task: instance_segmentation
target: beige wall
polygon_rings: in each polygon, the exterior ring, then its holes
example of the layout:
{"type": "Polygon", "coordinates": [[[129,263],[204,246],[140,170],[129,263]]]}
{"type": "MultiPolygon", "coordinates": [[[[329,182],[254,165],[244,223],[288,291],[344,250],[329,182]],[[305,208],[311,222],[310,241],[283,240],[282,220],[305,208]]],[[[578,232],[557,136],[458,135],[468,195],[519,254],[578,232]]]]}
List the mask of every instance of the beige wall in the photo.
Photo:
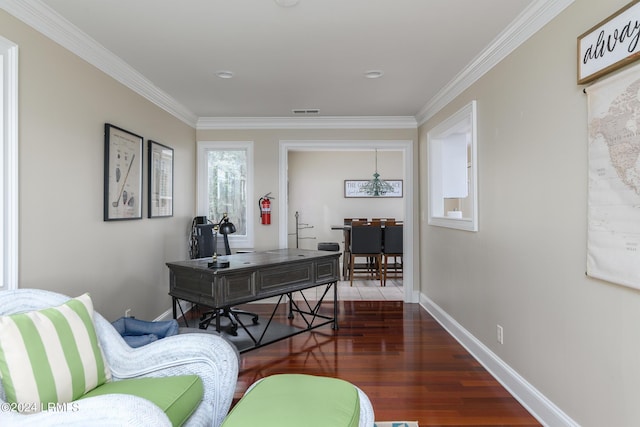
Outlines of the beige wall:
{"type": "MultiPolygon", "coordinates": [[[[585,277],[587,170],[586,98],[575,82],[576,36],[626,4],[627,0],[579,0],[422,127],[416,130],[194,130],[0,10],[0,34],[20,46],[20,155],[20,286],[48,289],[73,295],[90,290],[98,310],[113,320],[130,307],[139,318],[155,318],[169,307],[167,261],[187,258],[187,228],[195,209],[195,140],[255,140],[255,183],[253,200],[270,191],[278,198],[279,140],[418,140],[421,154],[415,156],[415,213],[426,213],[426,199],[416,177],[426,175],[426,132],[472,99],[478,100],[479,233],[473,233],[416,224],[420,247],[420,288],[423,296],[434,302],[577,422],[586,426],[633,426],[640,417],[637,386],[640,379],[639,291],[585,277]],[[103,172],[103,125],[109,122],[175,148],[175,210],[173,218],[115,222],[102,222],[103,172]],[[496,323],[504,326],[504,345],[495,343],[496,323]]],[[[272,227],[256,227],[256,250],[277,245],[279,212],[275,210],[272,227]]]]}
{"type": "Polygon", "coordinates": [[[19,287],[47,289],[73,296],[88,291],[92,294],[97,310],[111,320],[124,314],[125,309],[131,308],[134,315],[143,319],[154,319],[169,308],[167,261],[187,258],[187,232],[194,209],[195,176],[193,170],[195,162],[195,131],[98,70],[3,11],[0,11],[0,35],[19,45],[19,287]],[[143,180],[143,220],[103,222],[103,181],[104,147],[103,126],[106,121],[145,137],[143,180]],[[175,149],[175,209],[173,218],[147,219],[146,141],[148,137],[175,149]]]}
{"type": "MultiPolygon", "coordinates": [[[[426,132],[474,98],[478,101],[479,233],[471,233],[430,226],[422,221],[421,291],[573,419],[584,426],[633,426],[639,422],[640,342],[640,293],[635,290],[586,277],[587,161],[588,142],[586,97],[576,82],[576,37],[626,4],[627,0],[581,0],[576,2],[448,106],[419,129],[421,153],[426,153],[426,132]],[[496,343],[496,324],[504,326],[504,345],[496,343]]],[[[422,198],[420,211],[426,212],[426,199],[422,198]]],[[[426,171],[426,162],[421,160],[420,171],[426,171]]]]}
{"type": "MultiPolygon", "coordinates": [[[[390,150],[396,142],[402,150],[403,145],[412,149],[413,153],[405,164],[409,162],[411,171],[405,170],[405,180],[412,180],[413,188],[411,192],[405,190],[405,200],[414,219],[418,218],[418,200],[420,188],[418,177],[417,129],[294,129],[252,130],[211,130],[199,129],[197,133],[197,141],[254,141],[254,190],[251,199],[255,201],[257,212],[257,201],[263,195],[270,192],[276,199],[272,201],[272,226],[255,225],[255,240],[253,250],[265,250],[280,246],[281,233],[295,232],[294,217],[288,216],[287,230],[280,230],[280,222],[282,214],[279,204],[284,195],[280,193],[280,169],[288,165],[280,165],[280,142],[294,142],[297,147],[304,144],[315,145],[329,143],[348,146],[359,145],[361,149],[362,142],[375,141],[390,150]]],[[[404,258],[410,272],[406,274],[405,284],[412,283],[406,289],[411,301],[417,301],[419,269],[418,254],[419,240],[415,238],[406,244],[409,248],[404,258]]],[[[328,223],[330,216],[323,216],[318,222],[324,224],[328,223]]],[[[331,241],[339,240],[339,235],[332,235],[331,241]]],[[[373,164],[365,168],[370,175],[373,164]]],[[[379,161],[380,172],[384,173],[383,166],[379,161]]],[[[419,224],[414,224],[415,237],[419,224]]],[[[403,220],[408,218],[407,212],[403,212],[403,220]]],[[[331,171],[336,172],[335,163],[331,171]]],[[[302,222],[312,223],[306,219],[302,222]]],[[[256,217],[256,223],[260,220],[256,217]]]]}
{"type": "MultiPolygon", "coordinates": [[[[278,198],[279,140],[406,140],[417,141],[417,130],[318,130],[196,131],[8,14],[0,10],[0,35],[19,45],[19,163],[20,171],[19,288],[34,287],[74,295],[87,291],[92,292],[97,310],[112,320],[122,315],[129,307],[137,318],[154,319],[170,308],[166,262],[187,258],[188,229],[195,211],[195,140],[250,140],[255,142],[255,182],[253,200],[270,191],[278,198]],[[152,139],[174,148],[174,217],[148,219],[144,194],[143,220],[103,222],[103,176],[104,156],[103,127],[106,121],[145,137],[145,150],[143,188],[145,193],[147,184],[146,139],[152,139]]],[[[278,245],[278,212],[276,208],[271,227],[256,227],[255,249],[267,249],[278,245]]]]}
{"type": "MultiPolygon", "coordinates": [[[[250,199],[255,201],[257,212],[257,201],[263,195],[269,192],[277,199],[272,202],[272,226],[257,225],[255,229],[255,240],[254,249],[258,250],[271,249],[279,246],[279,218],[281,214],[278,209],[277,204],[280,197],[279,190],[279,147],[280,141],[363,141],[367,140],[376,141],[384,140],[391,141],[414,141],[417,147],[417,133],[415,129],[397,129],[355,130],[351,129],[337,130],[326,130],[308,129],[304,130],[197,130],[197,141],[254,141],[254,194],[250,199]]],[[[417,156],[416,158],[415,175],[412,179],[417,183],[417,156]]],[[[290,232],[296,231],[292,222],[290,232]]],[[[379,160],[379,170],[383,172],[382,165],[379,160]]],[[[372,159],[368,170],[374,167],[372,159]]],[[[340,191],[337,196],[342,197],[340,191]]]]}

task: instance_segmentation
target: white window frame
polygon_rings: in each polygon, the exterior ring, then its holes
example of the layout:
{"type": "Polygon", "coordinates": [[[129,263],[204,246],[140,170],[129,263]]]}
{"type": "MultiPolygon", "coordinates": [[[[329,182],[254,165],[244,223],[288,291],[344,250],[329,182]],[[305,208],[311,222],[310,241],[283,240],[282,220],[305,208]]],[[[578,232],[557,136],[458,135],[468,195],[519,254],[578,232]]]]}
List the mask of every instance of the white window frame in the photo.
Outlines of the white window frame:
{"type": "Polygon", "coordinates": [[[428,177],[429,182],[428,207],[428,224],[438,226],[476,232],[478,231],[477,139],[477,114],[476,101],[474,100],[439,124],[427,133],[428,177]],[[458,187],[454,192],[458,192],[460,198],[467,198],[466,203],[469,207],[464,217],[455,217],[453,213],[445,212],[445,200],[448,196],[446,188],[448,179],[446,172],[456,165],[446,164],[451,160],[451,156],[445,156],[447,144],[453,145],[458,144],[461,134],[470,146],[469,150],[468,169],[466,176],[468,180],[468,192],[465,197],[458,187]]]}
{"type": "Polygon", "coordinates": [[[2,279],[0,283],[0,290],[13,289],[18,289],[18,145],[18,45],[0,36],[0,97],[2,101],[0,108],[0,168],[0,239],[2,243],[0,247],[0,275],[2,279]]]}
{"type": "MultiPolygon", "coordinates": [[[[207,152],[213,150],[245,150],[247,154],[247,179],[246,196],[248,203],[246,216],[247,224],[247,236],[240,236],[233,234],[228,235],[231,247],[237,249],[249,249],[253,248],[254,242],[254,232],[255,212],[258,208],[256,203],[255,210],[250,202],[253,197],[254,173],[254,145],[253,141],[199,141],[197,144],[197,172],[196,195],[197,215],[202,216],[208,216],[208,173],[207,152]]],[[[214,222],[218,222],[221,218],[207,218],[214,222]]]]}

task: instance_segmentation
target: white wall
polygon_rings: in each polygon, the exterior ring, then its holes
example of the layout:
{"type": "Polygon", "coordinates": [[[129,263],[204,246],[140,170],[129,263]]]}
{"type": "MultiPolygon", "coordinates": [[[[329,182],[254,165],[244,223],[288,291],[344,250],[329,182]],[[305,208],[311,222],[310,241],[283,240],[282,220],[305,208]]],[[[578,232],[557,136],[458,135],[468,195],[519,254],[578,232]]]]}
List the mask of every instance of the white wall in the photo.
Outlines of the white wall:
{"type": "Polygon", "coordinates": [[[170,308],[169,275],[165,262],[187,258],[187,230],[194,212],[195,182],[195,130],[181,122],[0,9],[0,35],[19,45],[19,287],[47,289],[73,296],[86,292],[91,292],[97,310],[111,320],[123,315],[128,307],[140,319],[154,319],[170,308]],[[145,137],[143,177],[143,220],[103,222],[104,122],[111,123],[145,137]],[[175,205],[173,218],[147,219],[146,141],[149,138],[173,147],[175,160],[175,205]]]}
{"type": "MultiPolygon", "coordinates": [[[[586,97],[576,82],[576,37],[629,3],[625,0],[582,0],[576,2],[438,114],[419,129],[422,177],[426,168],[426,132],[474,98],[478,101],[479,233],[471,233],[429,226],[422,221],[421,292],[443,310],[579,424],[586,426],[634,426],[640,421],[640,364],[638,360],[640,353],[640,291],[585,277],[586,255],[587,186],[587,130],[586,97]],[[496,342],[496,324],[504,326],[504,345],[496,342]]],[[[426,212],[426,197],[421,197],[421,211],[426,212]]]]}

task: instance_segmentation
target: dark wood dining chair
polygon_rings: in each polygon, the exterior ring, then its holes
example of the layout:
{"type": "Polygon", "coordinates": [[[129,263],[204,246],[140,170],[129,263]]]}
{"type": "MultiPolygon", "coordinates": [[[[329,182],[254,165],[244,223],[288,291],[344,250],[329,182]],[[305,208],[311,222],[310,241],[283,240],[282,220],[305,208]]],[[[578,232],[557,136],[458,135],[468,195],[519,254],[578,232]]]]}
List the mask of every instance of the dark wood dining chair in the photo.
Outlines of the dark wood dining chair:
{"type": "Polygon", "coordinates": [[[367,218],[344,218],[344,225],[343,234],[344,238],[343,267],[343,276],[344,280],[349,280],[351,272],[350,266],[351,234],[351,226],[353,221],[363,222],[367,222],[367,218]]]}
{"type": "Polygon", "coordinates": [[[383,275],[382,286],[386,286],[386,281],[388,277],[397,278],[401,278],[403,271],[403,225],[385,225],[383,232],[383,247],[382,251],[384,260],[383,265],[383,275]],[[389,266],[389,258],[393,258],[390,270],[389,266]],[[389,274],[391,269],[391,277],[389,274]]]}
{"type": "Polygon", "coordinates": [[[378,279],[382,282],[382,229],[379,223],[376,225],[370,223],[358,221],[353,221],[351,227],[350,267],[350,282],[352,287],[355,276],[356,278],[378,279]],[[356,258],[365,258],[366,262],[356,265],[356,258]]]}
{"type": "Polygon", "coordinates": [[[387,224],[391,224],[395,223],[395,218],[389,217],[384,217],[386,218],[380,217],[382,218],[372,218],[372,222],[380,222],[385,225],[387,224]]]}

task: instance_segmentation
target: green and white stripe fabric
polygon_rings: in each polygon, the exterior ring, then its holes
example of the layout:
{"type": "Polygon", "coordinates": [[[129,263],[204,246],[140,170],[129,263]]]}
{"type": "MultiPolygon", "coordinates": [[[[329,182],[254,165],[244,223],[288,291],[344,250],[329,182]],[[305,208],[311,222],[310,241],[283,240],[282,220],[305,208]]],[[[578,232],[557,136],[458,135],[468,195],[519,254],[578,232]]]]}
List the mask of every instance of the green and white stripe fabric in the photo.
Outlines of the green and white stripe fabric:
{"type": "Polygon", "coordinates": [[[31,312],[0,317],[0,374],[8,402],[35,404],[39,407],[46,407],[48,403],[59,403],[72,401],[111,379],[111,375],[98,342],[93,323],[93,305],[89,294],[84,294],[60,306],[31,312]]]}

